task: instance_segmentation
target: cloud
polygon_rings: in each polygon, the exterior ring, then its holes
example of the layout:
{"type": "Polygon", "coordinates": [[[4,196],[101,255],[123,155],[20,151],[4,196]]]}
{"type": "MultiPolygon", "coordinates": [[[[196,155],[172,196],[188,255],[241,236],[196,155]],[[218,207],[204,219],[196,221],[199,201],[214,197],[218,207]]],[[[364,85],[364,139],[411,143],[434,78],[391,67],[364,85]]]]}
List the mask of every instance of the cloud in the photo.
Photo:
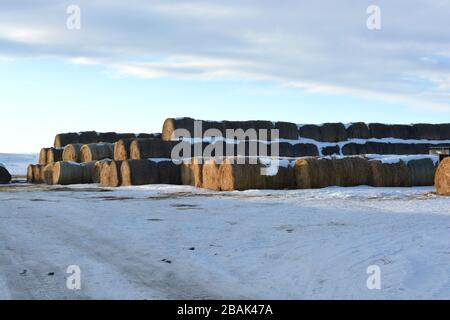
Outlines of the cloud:
{"type": "Polygon", "coordinates": [[[119,74],[147,78],[169,77],[201,79],[241,79],[272,80],[310,92],[347,94],[403,103],[415,107],[450,110],[449,90],[450,86],[450,21],[448,17],[450,1],[432,0],[425,2],[416,0],[376,1],[381,10],[382,30],[372,32],[366,28],[367,8],[372,1],[308,1],[288,0],[281,2],[265,0],[230,1],[120,1],[78,0],[82,15],[81,31],[66,30],[66,8],[74,1],[20,1],[4,0],[0,5],[0,56],[24,57],[56,56],[68,59],[71,63],[100,65],[119,74]]]}

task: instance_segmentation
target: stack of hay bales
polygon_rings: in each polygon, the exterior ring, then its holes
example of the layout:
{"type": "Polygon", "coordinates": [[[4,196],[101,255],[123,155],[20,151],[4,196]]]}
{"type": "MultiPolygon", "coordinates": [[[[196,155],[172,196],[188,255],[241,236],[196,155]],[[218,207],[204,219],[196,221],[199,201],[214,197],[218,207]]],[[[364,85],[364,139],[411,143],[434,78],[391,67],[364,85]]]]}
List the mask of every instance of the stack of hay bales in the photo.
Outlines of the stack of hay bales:
{"type": "Polygon", "coordinates": [[[11,175],[4,165],[0,163],[0,184],[6,184],[10,183],[12,177],[11,176],[11,175]]]}

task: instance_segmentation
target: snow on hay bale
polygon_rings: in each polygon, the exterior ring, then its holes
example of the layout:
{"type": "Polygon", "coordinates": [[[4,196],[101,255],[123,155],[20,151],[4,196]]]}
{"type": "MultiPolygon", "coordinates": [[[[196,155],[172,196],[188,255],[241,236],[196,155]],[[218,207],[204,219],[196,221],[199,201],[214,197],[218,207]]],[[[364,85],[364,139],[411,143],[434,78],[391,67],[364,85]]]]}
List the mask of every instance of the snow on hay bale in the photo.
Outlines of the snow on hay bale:
{"type": "Polygon", "coordinates": [[[158,184],[158,171],[157,162],[146,159],[143,160],[126,160],[122,162],[121,167],[122,186],[140,185],[158,184]]]}
{"type": "Polygon", "coordinates": [[[435,177],[435,184],[436,192],[440,195],[450,196],[450,157],[448,157],[443,160],[440,163],[436,172],[435,177]]]}
{"type": "Polygon", "coordinates": [[[44,167],[43,172],[44,183],[51,185],[53,184],[53,168],[54,164],[48,164],[44,167]]]}
{"type": "Polygon", "coordinates": [[[75,144],[69,144],[64,147],[62,156],[62,160],[64,161],[81,162],[80,151],[83,145],[84,144],[77,143],[73,143],[75,144]]]}
{"type": "Polygon", "coordinates": [[[48,163],[47,159],[47,155],[49,148],[43,148],[40,150],[38,164],[44,165],[48,163]]]}
{"type": "Polygon", "coordinates": [[[47,164],[62,161],[63,148],[49,148],[47,151],[47,164]]]}
{"type": "Polygon", "coordinates": [[[114,143],[93,143],[91,144],[86,144],[81,147],[80,152],[80,162],[88,162],[101,160],[106,159],[112,159],[114,152],[114,143]]]}
{"type": "Polygon", "coordinates": [[[153,158],[171,158],[172,150],[179,142],[177,141],[167,141],[152,139],[137,139],[132,141],[130,145],[130,159],[137,160],[153,158]]]}
{"type": "Polygon", "coordinates": [[[94,178],[95,166],[95,162],[83,163],[82,164],[73,162],[61,161],[54,164],[52,172],[54,185],[62,185],[77,184],[92,183],[94,178]]]}
{"type": "Polygon", "coordinates": [[[199,158],[194,158],[189,160],[183,161],[180,168],[181,172],[181,181],[182,185],[190,185],[199,188],[203,187],[203,163],[199,158]]]}

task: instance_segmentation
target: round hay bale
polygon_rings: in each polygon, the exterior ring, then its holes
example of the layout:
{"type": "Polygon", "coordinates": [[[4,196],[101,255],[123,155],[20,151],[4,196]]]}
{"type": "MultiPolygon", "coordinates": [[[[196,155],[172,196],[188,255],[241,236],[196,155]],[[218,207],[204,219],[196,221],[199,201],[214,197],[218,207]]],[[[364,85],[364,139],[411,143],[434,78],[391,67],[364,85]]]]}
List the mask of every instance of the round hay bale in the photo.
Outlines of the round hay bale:
{"type": "Polygon", "coordinates": [[[193,139],[194,135],[194,122],[195,120],[191,118],[179,118],[175,119],[173,118],[169,118],[167,119],[166,119],[163,125],[162,134],[162,140],[169,141],[174,139],[174,134],[175,130],[179,129],[183,129],[187,130],[190,134],[193,139]]]}
{"type": "MultiPolygon", "coordinates": [[[[122,185],[124,185],[123,182],[122,175],[122,171],[121,169],[123,161],[111,161],[109,165],[108,166],[108,178],[107,178],[109,188],[110,187],[118,187],[122,185]]],[[[131,184],[126,184],[129,185],[131,184]]]]}
{"type": "Polygon", "coordinates": [[[39,159],[38,163],[42,165],[44,165],[48,163],[47,160],[47,155],[49,148],[42,148],[40,151],[39,155],[39,159]]]}
{"type": "Polygon", "coordinates": [[[390,126],[391,132],[391,134],[393,138],[402,139],[413,139],[413,127],[410,125],[392,125],[390,126]]]}
{"type": "Polygon", "coordinates": [[[418,139],[418,140],[422,139],[433,140],[438,140],[441,138],[441,134],[439,125],[429,124],[414,124],[412,130],[414,139],[418,139]]]}
{"type": "Polygon", "coordinates": [[[370,136],[372,138],[388,138],[393,136],[392,134],[391,127],[390,125],[379,123],[371,123],[369,124],[370,136]]]}
{"type": "Polygon", "coordinates": [[[130,159],[130,147],[131,143],[136,139],[121,139],[115,143],[114,150],[114,160],[122,161],[125,160],[130,159]]]}
{"type": "Polygon", "coordinates": [[[97,178],[96,169],[96,165],[97,161],[90,161],[92,162],[88,162],[82,163],[83,172],[82,179],[82,183],[85,184],[98,183],[96,182],[97,178]]]}
{"type": "Polygon", "coordinates": [[[94,168],[93,183],[101,183],[101,178],[103,167],[108,166],[111,162],[113,160],[108,159],[103,160],[97,161],[96,160],[94,168]]]}
{"type": "Polygon", "coordinates": [[[103,187],[107,187],[111,186],[110,183],[110,166],[113,161],[108,159],[109,160],[105,160],[97,161],[96,166],[96,175],[98,175],[98,183],[103,187]]]}
{"type": "Polygon", "coordinates": [[[262,175],[261,170],[262,167],[267,167],[266,163],[261,161],[259,158],[259,162],[261,165],[260,170],[260,174],[262,179],[264,183],[264,189],[279,190],[292,189],[296,189],[296,183],[294,169],[291,165],[289,161],[280,161],[278,168],[275,174],[266,175],[262,175]]]}
{"type": "Polygon", "coordinates": [[[371,181],[371,169],[368,160],[364,158],[360,157],[344,157],[346,158],[331,159],[333,167],[332,173],[334,181],[333,185],[345,187],[357,186],[362,185],[368,185],[371,181]]]}
{"type": "Polygon", "coordinates": [[[95,131],[85,131],[79,133],[79,139],[78,143],[85,144],[89,144],[98,143],[99,136],[97,132],[95,131]]]}
{"type": "Polygon", "coordinates": [[[308,158],[302,159],[296,161],[294,168],[297,189],[325,188],[329,186],[334,185],[336,180],[333,172],[334,168],[331,160],[324,158],[308,158]]]}
{"type": "Polygon", "coordinates": [[[61,133],[63,134],[58,134],[55,136],[54,145],[55,148],[62,148],[69,144],[78,143],[79,143],[79,134],[77,133],[61,133]]]}
{"type": "Polygon", "coordinates": [[[160,158],[171,159],[172,149],[180,142],[176,141],[166,141],[154,139],[136,139],[130,143],[130,158],[134,160],[139,160],[153,158],[160,158]]]}
{"type": "MultiPolygon", "coordinates": [[[[34,169],[35,165],[31,164],[29,165],[28,165],[27,169],[27,173],[26,178],[27,176],[27,182],[30,183],[34,183],[34,169]]],[[[0,168],[3,168],[1,165],[0,168]]]]}
{"type": "Polygon", "coordinates": [[[6,184],[10,183],[12,177],[8,170],[1,164],[0,165],[0,184],[6,184]]]}
{"type": "Polygon", "coordinates": [[[438,125],[439,127],[440,135],[440,139],[445,140],[450,140],[450,124],[440,124],[438,125]]]}
{"type": "Polygon", "coordinates": [[[324,123],[319,127],[321,135],[321,140],[319,141],[330,142],[337,142],[344,141],[348,140],[347,132],[345,126],[341,123],[324,123]]]}
{"type": "Polygon", "coordinates": [[[321,131],[319,126],[315,125],[302,125],[300,126],[299,127],[299,135],[301,138],[305,138],[312,139],[318,141],[322,141],[321,131]]]}
{"type": "Polygon", "coordinates": [[[446,196],[450,196],[450,157],[448,157],[441,161],[436,172],[435,177],[435,186],[437,194],[446,196]]]}
{"type": "Polygon", "coordinates": [[[202,169],[203,183],[202,187],[207,189],[219,191],[220,189],[220,178],[219,173],[220,165],[219,160],[215,159],[209,159],[205,161],[202,169]]]}
{"type": "Polygon", "coordinates": [[[366,123],[360,122],[355,122],[357,123],[352,123],[346,128],[348,138],[351,139],[368,139],[371,137],[369,128],[366,123]]]}
{"type": "Polygon", "coordinates": [[[300,157],[317,156],[319,155],[319,151],[316,145],[315,144],[305,143],[300,143],[292,146],[293,148],[293,154],[292,156],[297,158],[300,157]]]}
{"type": "Polygon", "coordinates": [[[83,162],[88,162],[101,160],[106,159],[112,159],[114,152],[114,144],[110,143],[96,143],[92,144],[87,144],[82,146],[80,150],[80,162],[85,163],[83,162]]]}
{"type": "Polygon", "coordinates": [[[47,164],[53,163],[57,162],[62,161],[63,148],[49,148],[47,151],[47,164]]]}
{"type": "Polygon", "coordinates": [[[40,184],[44,183],[44,172],[43,172],[45,165],[42,165],[38,164],[33,167],[33,183],[40,184]]]}
{"type": "Polygon", "coordinates": [[[118,134],[115,132],[106,132],[104,133],[98,133],[98,142],[101,143],[114,143],[118,141],[120,139],[118,134]]]}
{"type": "MultiPolygon", "coordinates": [[[[322,150],[322,154],[323,156],[340,155],[340,149],[339,145],[335,145],[337,146],[331,146],[323,147],[322,150]]],[[[309,156],[316,156],[313,154],[309,156]]]]}
{"type": "Polygon", "coordinates": [[[299,138],[298,125],[293,123],[287,122],[276,122],[274,128],[274,129],[279,130],[279,138],[281,139],[294,140],[298,140],[299,138]]]}
{"type": "Polygon", "coordinates": [[[411,182],[409,176],[409,172],[406,164],[402,161],[395,163],[383,163],[377,160],[370,160],[369,164],[371,168],[371,180],[370,185],[377,187],[411,187],[411,182]]]}
{"type": "Polygon", "coordinates": [[[73,162],[62,161],[54,163],[53,168],[53,185],[57,185],[83,184],[83,168],[82,164],[77,163],[73,162]]]}
{"type": "Polygon", "coordinates": [[[412,160],[408,161],[407,166],[409,173],[410,182],[411,186],[430,186],[434,185],[434,180],[436,171],[436,167],[432,159],[419,159],[417,160],[412,160]]]}
{"type": "Polygon", "coordinates": [[[83,144],[75,143],[77,144],[69,144],[64,147],[62,156],[62,160],[64,161],[81,162],[80,151],[83,144]]]}
{"type": "Polygon", "coordinates": [[[179,165],[174,164],[171,160],[166,160],[168,161],[158,161],[157,163],[158,175],[158,183],[163,184],[177,185],[181,185],[181,166],[179,165]]]}
{"type": "Polygon", "coordinates": [[[158,172],[157,163],[153,161],[149,160],[124,160],[121,165],[121,169],[122,185],[125,186],[135,185],[139,185],[158,184],[158,172]]]}
{"type": "Polygon", "coordinates": [[[53,183],[53,168],[54,164],[48,164],[44,167],[43,174],[44,178],[44,182],[49,185],[52,185],[53,183]]]}
{"type": "Polygon", "coordinates": [[[150,134],[144,133],[140,133],[135,136],[139,139],[161,139],[161,133],[154,133],[150,134]]]}
{"type": "Polygon", "coordinates": [[[265,183],[264,176],[261,175],[261,170],[262,166],[259,164],[238,164],[236,159],[232,159],[226,158],[222,163],[219,168],[219,172],[220,190],[225,191],[232,191],[237,190],[242,191],[252,189],[265,189],[265,183]]]}
{"type": "Polygon", "coordinates": [[[199,188],[203,187],[203,160],[197,158],[193,158],[193,159],[185,161],[181,164],[181,181],[182,185],[190,185],[199,188]]]}

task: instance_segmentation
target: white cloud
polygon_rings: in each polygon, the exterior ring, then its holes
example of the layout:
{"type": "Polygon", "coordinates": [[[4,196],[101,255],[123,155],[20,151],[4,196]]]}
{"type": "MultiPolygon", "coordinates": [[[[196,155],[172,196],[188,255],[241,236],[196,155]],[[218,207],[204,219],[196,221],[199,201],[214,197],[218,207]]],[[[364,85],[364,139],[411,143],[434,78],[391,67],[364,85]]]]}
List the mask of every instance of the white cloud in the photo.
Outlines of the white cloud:
{"type": "Polygon", "coordinates": [[[450,21],[448,17],[450,1],[433,0],[425,2],[416,0],[378,1],[382,16],[382,30],[370,32],[366,27],[366,9],[370,1],[310,1],[287,0],[282,2],[265,0],[231,1],[146,1],[132,0],[127,2],[119,1],[81,0],[77,1],[82,11],[82,26],[80,31],[67,31],[65,7],[71,3],[38,0],[39,6],[33,5],[36,1],[26,0],[21,2],[6,0],[0,4],[0,56],[58,56],[66,58],[72,63],[102,66],[119,74],[145,78],[168,77],[203,79],[242,79],[273,80],[311,92],[341,93],[399,102],[415,107],[450,109],[449,95],[450,83],[450,21]]]}

